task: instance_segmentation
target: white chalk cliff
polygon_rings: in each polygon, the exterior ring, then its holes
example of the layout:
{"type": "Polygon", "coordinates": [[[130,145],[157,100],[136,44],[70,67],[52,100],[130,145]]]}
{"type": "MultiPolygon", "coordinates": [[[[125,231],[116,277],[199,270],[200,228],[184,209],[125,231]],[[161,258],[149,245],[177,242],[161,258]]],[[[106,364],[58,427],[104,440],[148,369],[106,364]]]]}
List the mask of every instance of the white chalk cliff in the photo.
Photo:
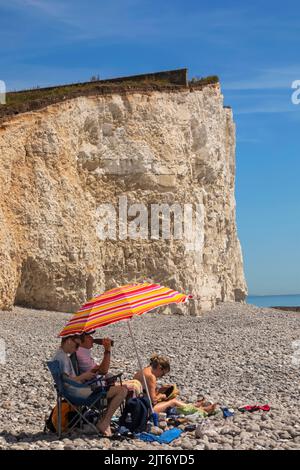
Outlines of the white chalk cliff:
{"type": "Polygon", "coordinates": [[[195,315],[209,309],[220,301],[243,301],[247,290],[244,277],[241,249],[237,234],[235,216],[235,129],[231,109],[223,108],[223,98],[218,83],[194,90],[138,92],[81,97],[54,104],[35,112],[29,112],[7,119],[0,128],[0,309],[9,309],[14,304],[51,310],[74,311],[89,297],[111,287],[125,283],[150,279],[194,295],[194,300],[182,311],[195,315]],[[177,209],[190,207],[197,220],[193,227],[185,227],[191,238],[174,238],[172,229],[177,221],[171,217],[171,239],[164,239],[151,233],[152,204],[177,204],[177,209]],[[143,238],[126,238],[126,231],[135,226],[131,222],[141,215],[132,204],[144,204],[149,213],[145,215],[150,226],[143,226],[143,238]],[[103,223],[103,203],[115,209],[115,219],[112,213],[106,221],[111,228],[116,220],[115,239],[101,239],[100,234],[103,223]],[[128,225],[119,233],[119,206],[126,201],[128,225]]]}

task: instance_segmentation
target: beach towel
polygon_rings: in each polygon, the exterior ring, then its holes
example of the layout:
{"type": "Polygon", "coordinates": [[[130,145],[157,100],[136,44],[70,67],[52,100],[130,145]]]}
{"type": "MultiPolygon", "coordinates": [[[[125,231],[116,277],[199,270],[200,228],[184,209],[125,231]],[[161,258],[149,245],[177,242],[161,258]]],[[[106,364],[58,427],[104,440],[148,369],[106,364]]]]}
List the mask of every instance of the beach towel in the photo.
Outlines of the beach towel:
{"type": "Polygon", "coordinates": [[[198,422],[203,419],[208,417],[208,414],[203,410],[198,410],[197,412],[187,416],[186,417],[187,422],[191,423],[195,423],[198,422]]]}
{"type": "Polygon", "coordinates": [[[192,404],[186,404],[186,405],[179,407],[177,407],[177,412],[178,414],[189,415],[193,414],[199,411],[199,408],[196,407],[192,404]]]}
{"type": "Polygon", "coordinates": [[[191,415],[193,415],[197,413],[202,417],[207,417],[208,415],[208,413],[200,407],[198,408],[192,404],[187,404],[181,407],[177,407],[177,412],[179,415],[182,414],[186,416],[191,415]]]}
{"type": "Polygon", "coordinates": [[[243,412],[249,411],[247,412],[252,412],[260,410],[263,411],[270,411],[270,407],[268,404],[264,405],[259,405],[255,404],[257,405],[248,405],[238,408],[239,411],[245,413],[243,412]]]}
{"type": "Polygon", "coordinates": [[[151,433],[144,432],[136,435],[140,440],[147,442],[158,442],[162,444],[168,444],[179,437],[183,431],[177,428],[173,428],[164,432],[159,436],[155,435],[151,433]]]}

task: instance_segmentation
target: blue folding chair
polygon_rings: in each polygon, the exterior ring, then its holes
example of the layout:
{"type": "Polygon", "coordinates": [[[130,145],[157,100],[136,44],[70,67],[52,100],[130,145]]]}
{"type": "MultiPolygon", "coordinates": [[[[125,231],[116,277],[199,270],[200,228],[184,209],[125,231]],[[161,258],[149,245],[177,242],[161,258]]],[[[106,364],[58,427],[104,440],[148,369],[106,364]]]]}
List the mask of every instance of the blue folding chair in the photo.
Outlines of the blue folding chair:
{"type": "MultiPolygon", "coordinates": [[[[114,374],[98,375],[98,380],[95,380],[95,382],[99,381],[106,385],[108,387],[114,385],[118,382],[119,385],[122,386],[122,379],[123,373],[119,373],[114,375],[114,374]]],[[[77,376],[80,375],[80,369],[78,360],[76,352],[75,352],[70,355],[70,359],[75,373],[77,376]]],[[[123,402],[120,406],[121,415],[123,413],[125,406],[123,402]]]]}
{"type": "Polygon", "coordinates": [[[59,440],[62,434],[62,401],[64,400],[69,404],[76,414],[75,415],[68,424],[68,429],[69,433],[76,426],[80,425],[81,430],[84,423],[88,424],[95,432],[99,434],[99,431],[95,425],[87,419],[87,415],[92,410],[96,410],[100,417],[103,416],[103,413],[107,406],[107,389],[99,387],[92,392],[87,398],[77,397],[71,394],[67,387],[64,386],[65,383],[80,390],[98,382],[99,378],[83,384],[77,382],[65,376],[62,379],[62,370],[61,372],[59,361],[55,360],[56,361],[48,361],[47,364],[53,378],[57,395],[58,428],[57,432],[59,440]]]}

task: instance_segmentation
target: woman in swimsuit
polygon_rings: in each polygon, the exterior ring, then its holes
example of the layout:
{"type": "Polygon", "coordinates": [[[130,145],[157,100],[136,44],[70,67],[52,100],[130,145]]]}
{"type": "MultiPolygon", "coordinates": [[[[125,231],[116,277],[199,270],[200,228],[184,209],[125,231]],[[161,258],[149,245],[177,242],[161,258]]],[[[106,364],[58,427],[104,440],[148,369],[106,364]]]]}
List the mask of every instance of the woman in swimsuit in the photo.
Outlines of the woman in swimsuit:
{"type": "Polygon", "coordinates": [[[161,356],[155,354],[151,357],[149,366],[143,369],[143,372],[141,370],[136,373],[134,377],[135,380],[139,380],[142,384],[144,389],[145,389],[143,374],[146,380],[148,388],[154,411],[158,413],[165,412],[168,408],[173,407],[181,407],[186,404],[176,398],[168,399],[166,395],[159,392],[157,385],[157,379],[161,379],[164,375],[170,372],[170,365],[169,360],[161,356]]]}

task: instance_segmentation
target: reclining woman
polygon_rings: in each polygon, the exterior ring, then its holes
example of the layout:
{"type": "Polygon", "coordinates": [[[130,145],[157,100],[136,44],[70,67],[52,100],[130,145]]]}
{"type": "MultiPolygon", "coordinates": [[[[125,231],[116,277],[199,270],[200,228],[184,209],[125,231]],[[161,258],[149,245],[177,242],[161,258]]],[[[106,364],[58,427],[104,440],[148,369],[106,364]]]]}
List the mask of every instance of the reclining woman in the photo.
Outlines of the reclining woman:
{"type": "Polygon", "coordinates": [[[143,374],[147,383],[148,388],[154,411],[158,413],[165,412],[168,408],[173,407],[182,407],[187,404],[175,398],[168,399],[167,395],[160,392],[160,390],[157,386],[157,379],[160,379],[168,373],[170,372],[170,364],[168,359],[155,354],[151,357],[149,366],[143,369],[143,372],[141,370],[136,373],[134,377],[135,380],[139,380],[143,384],[144,392],[146,392],[145,387],[144,381],[143,374]]]}
{"type": "MultiPolygon", "coordinates": [[[[55,355],[53,359],[59,361],[61,370],[63,375],[62,379],[66,376],[74,381],[74,382],[83,383],[92,379],[96,378],[96,373],[91,371],[84,372],[79,375],[76,375],[69,355],[73,353],[77,350],[81,343],[80,339],[76,336],[62,337],[61,346],[55,355]]],[[[109,401],[107,410],[103,418],[98,421],[96,425],[100,433],[108,437],[112,435],[110,424],[112,416],[126,397],[128,392],[127,388],[125,386],[115,385],[110,387],[107,393],[107,398],[109,401]]],[[[91,387],[87,385],[86,387],[78,388],[65,382],[64,385],[69,394],[75,397],[88,398],[93,393],[95,396],[96,391],[92,391],[91,387]]]]}

